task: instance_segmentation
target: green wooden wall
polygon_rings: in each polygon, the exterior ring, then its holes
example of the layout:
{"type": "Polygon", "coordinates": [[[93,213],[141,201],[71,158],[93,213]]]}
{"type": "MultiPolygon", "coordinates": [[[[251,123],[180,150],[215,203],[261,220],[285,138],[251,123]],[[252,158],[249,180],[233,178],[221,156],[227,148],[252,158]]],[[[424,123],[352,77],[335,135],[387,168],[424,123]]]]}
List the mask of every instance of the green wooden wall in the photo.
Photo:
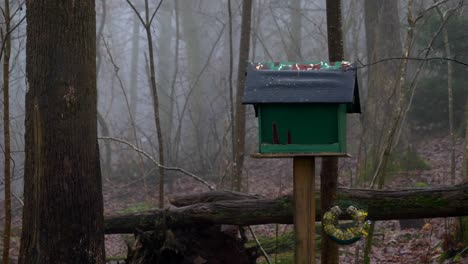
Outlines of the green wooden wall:
{"type": "Polygon", "coordinates": [[[259,128],[259,149],[260,153],[302,153],[333,152],[342,153],[346,152],[346,106],[343,104],[262,104],[258,106],[259,128]],[[273,124],[275,124],[278,136],[278,141],[276,145],[274,139],[273,124]],[[288,133],[289,131],[291,141],[288,145],[288,133]]]}

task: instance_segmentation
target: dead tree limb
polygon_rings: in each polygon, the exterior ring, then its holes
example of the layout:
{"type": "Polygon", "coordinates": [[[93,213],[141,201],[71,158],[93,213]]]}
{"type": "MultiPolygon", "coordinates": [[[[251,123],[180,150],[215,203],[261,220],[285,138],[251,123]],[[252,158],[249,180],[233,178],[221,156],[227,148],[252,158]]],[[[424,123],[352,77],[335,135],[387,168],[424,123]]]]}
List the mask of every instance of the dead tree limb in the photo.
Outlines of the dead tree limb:
{"type": "MultiPolygon", "coordinates": [[[[287,196],[275,199],[253,199],[246,195],[246,199],[230,200],[223,200],[219,192],[208,192],[202,195],[198,194],[193,197],[194,204],[181,207],[162,210],[158,209],[131,214],[107,217],[105,223],[106,234],[125,233],[131,233],[137,228],[144,230],[154,230],[159,223],[163,223],[169,227],[178,227],[208,224],[255,225],[272,223],[293,224],[293,207],[291,197],[287,196]],[[212,202],[198,203],[201,196],[208,202],[211,193],[216,197],[212,202]]],[[[338,188],[338,199],[357,203],[368,208],[369,220],[385,220],[463,216],[468,215],[468,182],[460,185],[444,187],[397,190],[375,190],[338,188]]],[[[179,199],[184,202],[177,202],[177,197],[173,198],[175,204],[189,205],[190,195],[179,199]]],[[[320,206],[317,206],[317,222],[321,217],[320,206]]],[[[316,202],[320,204],[319,193],[316,202]]]]}

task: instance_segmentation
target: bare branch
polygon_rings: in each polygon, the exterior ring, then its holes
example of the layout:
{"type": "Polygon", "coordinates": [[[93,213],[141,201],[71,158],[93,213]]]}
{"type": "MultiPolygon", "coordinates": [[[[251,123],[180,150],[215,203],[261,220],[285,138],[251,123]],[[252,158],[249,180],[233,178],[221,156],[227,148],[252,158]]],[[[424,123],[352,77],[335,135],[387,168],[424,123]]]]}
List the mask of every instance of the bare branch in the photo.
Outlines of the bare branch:
{"type": "MultiPolygon", "coordinates": [[[[24,205],[24,201],[12,192],[11,194],[23,207],[24,205]]],[[[4,185],[5,184],[3,180],[0,180],[0,185],[4,185]]]]}
{"type": "Polygon", "coordinates": [[[251,226],[248,226],[248,228],[257,245],[265,258],[266,262],[269,264],[271,264],[271,261],[268,255],[257,238],[257,237],[253,230],[251,226]]]}
{"type": "Polygon", "coordinates": [[[159,167],[160,168],[171,171],[178,171],[186,175],[191,177],[196,180],[208,187],[211,191],[216,189],[206,181],[192,173],[189,172],[182,168],[176,167],[171,167],[162,165],[159,163],[150,155],[143,150],[128,142],[124,140],[111,137],[98,137],[98,139],[105,140],[110,140],[124,144],[130,147],[137,152],[143,155],[152,161],[152,163],[159,167]]]}
{"type": "Polygon", "coordinates": [[[130,6],[133,10],[142,24],[145,28],[149,26],[145,23],[145,22],[136,8],[131,2],[130,0],[126,0],[126,1],[130,6]]]}
{"type": "Polygon", "coordinates": [[[152,15],[149,22],[148,26],[150,26],[152,23],[153,19],[154,19],[157,12],[160,8],[163,2],[163,0],[160,0],[159,4],[158,5],[152,15]]]}
{"type": "Polygon", "coordinates": [[[5,33],[2,37],[2,44],[0,48],[0,60],[2,59],[4,50],[5,48],[5,43],[4,39],[8,37],[12,32],[22,24],[22,22],[24,22],[26,18],[26,15],[24,15],[17,24],[12,27],[11,28],[10,30],[5,33]]]}
{"type": "Polygon", "coordinates": [[[441,57],[430,57],[426,58],[414,57],[394,57],[390,58],[387,58],[373,62],[367,64],[359,63],[362,65],[355,68],[360,69],[372,66],[381,63],[389,61],[398,60],[406,60],[425,61],[438,60],[445,61],[449,61],[468,67],[468,62],[464,62],[453,58],[441,57]]]}
{"type": "Polygon", "coordinates": [[[442,4],[446,3],[447,2],[451,0],[442,0],[435,3],[427,8],[413,20],[413,24],[416,24],[419,20],[423,18],[426,13],[435,8],[437,8],[442,4]]]}

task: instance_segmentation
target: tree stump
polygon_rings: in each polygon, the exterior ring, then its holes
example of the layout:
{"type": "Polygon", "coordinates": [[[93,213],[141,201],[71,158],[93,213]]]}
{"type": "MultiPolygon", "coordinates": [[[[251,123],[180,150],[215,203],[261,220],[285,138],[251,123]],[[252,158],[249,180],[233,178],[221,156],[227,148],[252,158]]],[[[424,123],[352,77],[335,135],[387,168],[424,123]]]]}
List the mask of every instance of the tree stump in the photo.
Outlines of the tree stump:
{"type": "Polygon", "coordinates": [[[207,225],[203,226],[194,226],[183,228],[151,231],[149,232],[135,231],[135,242],[133,246],[129,246],[129,250],[126,263],[131,264],[156,264],[160,263],[169,264],[202,264],[206,263],[213,264],[255,264],[259,255],[256,247],[250,248],[246,248],[242,240],[236,236],[222,232],[220,225],[207,225]]]}

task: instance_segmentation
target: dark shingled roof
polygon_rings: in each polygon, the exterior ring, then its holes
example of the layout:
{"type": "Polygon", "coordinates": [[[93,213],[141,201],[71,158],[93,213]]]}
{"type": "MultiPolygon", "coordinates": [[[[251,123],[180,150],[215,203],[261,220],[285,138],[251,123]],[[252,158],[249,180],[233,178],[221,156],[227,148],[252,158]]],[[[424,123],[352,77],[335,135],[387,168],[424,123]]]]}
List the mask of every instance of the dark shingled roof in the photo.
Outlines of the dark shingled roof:
{"type": "Polygon", "coordinates": [[[356,69],[352,67],[345,69],[307,70],[284,70],[256,69],[256,64],[250,64],[248,65],[245,91],[242,104],[284,103],[344,103],[348,104],[348,113],[361,113],[357,81],[357,76],[356,69]]]}

